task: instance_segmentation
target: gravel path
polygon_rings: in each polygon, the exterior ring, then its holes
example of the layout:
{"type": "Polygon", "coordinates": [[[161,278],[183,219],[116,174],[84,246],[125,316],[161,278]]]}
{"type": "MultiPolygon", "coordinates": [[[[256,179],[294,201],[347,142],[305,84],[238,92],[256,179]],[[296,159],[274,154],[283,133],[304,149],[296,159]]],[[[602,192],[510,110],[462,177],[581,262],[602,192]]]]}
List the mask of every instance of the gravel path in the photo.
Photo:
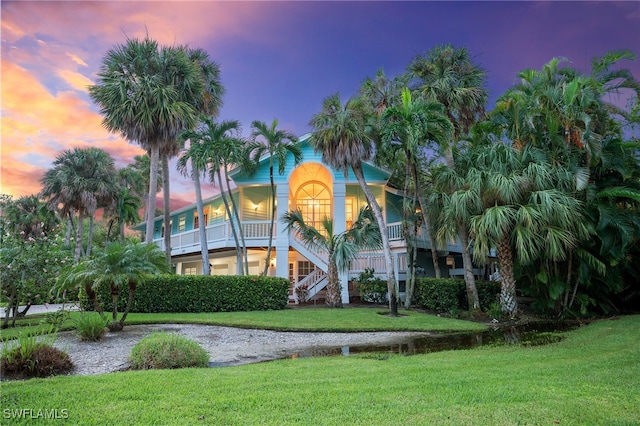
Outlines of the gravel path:
{"type": "Polygon", "coordinates": [[[196,341],[209,352],[211,364],[217,366],[238,365],[276,359],[293,355],[309,349],[315,349],[374,344],[395,344],[409,337],[429,334],[412,332],[371,332],[349,333],[295,332],[283,332],[264,330],[189,324],[159,324],[157,325],[127,325],[122,332],[107,332],[101,342],[83,342],[72,332],[62,332],[58,334],[55,346],[69,354],[75,366],[73,374],[84,375],[99,374],[125,370],[129,368],[128,357],[131,350],[143,337],[154,331],[163,331],[179,333],[196,341]]]}

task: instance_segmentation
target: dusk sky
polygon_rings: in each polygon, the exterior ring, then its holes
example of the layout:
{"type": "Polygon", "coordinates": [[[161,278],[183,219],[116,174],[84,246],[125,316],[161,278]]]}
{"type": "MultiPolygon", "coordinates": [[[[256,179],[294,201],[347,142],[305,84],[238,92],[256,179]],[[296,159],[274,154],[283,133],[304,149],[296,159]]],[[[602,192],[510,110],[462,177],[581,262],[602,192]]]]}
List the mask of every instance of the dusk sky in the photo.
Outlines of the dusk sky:
{"type": "MultiPolygon", "coordinates": [[[[344,101],[356,93],[361,82],[382,67],[390,78],[403,72],[412,59],[439,44],[463,45],[486,71],[491,110],[497,97],[515,83],[517,73],[526,68],[539,69],[553,57],[567,57],[573,66],[588,72],[591,58],[615,49],[630,49],[640,55],[640,2],[211,2],[207,1],[179,2],[131,1],[99,2],[1,1],[2,62],[1,67],[2,136],[0,192],[18,196],[36,194],[40,189],[40,179],[57,155],[67,148],[95,146],[109,151],[119,168],[133,162],[133,157],[144,152],[115,134],[108,133],[101,125],[102,118],[87,94],[87,86],[93,83],[106,50],[131,38],[142,38],[147,33],[162,44],[182,44],[205,49],[220,66],[222,82],[227,90],[219,119],[238,119],[248,136],[252,120],[271,121],[277,117],[281,127],[301,136],[309,131],[309,118],[320,109],[323,98],[339,91],[344,101]]],[[[172,207],[180,207],[194,200],[192,183],[172,170],[172,207]]],[[[640,63],[627,61],[622,64],[640,78],[640,63]]],[[[203,195],[210,196],[216,191],[208,185],[203,195]]]]}

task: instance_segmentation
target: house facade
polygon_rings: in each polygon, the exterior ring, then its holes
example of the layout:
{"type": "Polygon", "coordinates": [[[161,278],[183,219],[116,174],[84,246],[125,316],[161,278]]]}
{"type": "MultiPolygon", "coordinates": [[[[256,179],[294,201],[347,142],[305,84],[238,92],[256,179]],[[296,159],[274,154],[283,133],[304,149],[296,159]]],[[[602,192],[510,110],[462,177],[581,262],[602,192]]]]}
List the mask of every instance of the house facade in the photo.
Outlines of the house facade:
{"type": "MultiPolygon", "coordinates": [[[[351,171],[345,179],[343,172],[336,171],[322,161],[321,154],[315,152],[308,142],[310,134],[300,139],[303,156],[303,162],[295,167],[292,155],[283,174],[274,173],[277,212],[268,275],[288,278],[291,284],[290,303],[299,303],[294,287],[305,286],[309,289],[308,300],[322,298],[325,285],[328,266],[326,253],[311,250],[303,244],[294,233],[289,233],[279,218],[292,209],[300,209],[304,215],[306,223],[314,225],[327,215],[334,219],[334,233],[344,232],[351,225],[361,207],[366,205],[366,198],[351,171]]],[[[182,275],[203,274],[199,227],[205,226],[212,275],[234,275],[239,273],[236,247],[229,219],[220,194],[204,200],[204,218],[198,217],[196,203],[171,212],[171,257],[177,273],[182,275]]],[[[269,171],[269,157],[264,157],[256,174],[250,175],[237,168],[229,173],[236,186],[233,195],[238,209],[248,255],[249,274],[263,274],[269,240],[272,201],[269,171]]],[[[383,211],[388,229],[396,275],[402,293],[406,279],[407,259],[407,248],[402,229],[402,194],[387,184],[391,173],[366,162],[363,166],[366,180],[383,211]]],[[[386,273],[383,252],[362,252],[352,261],[348,272],[341,274],[342,301],[347,304],[357,293],[350,281],[367,268],[373,268],[377,276],[384,277],[386,273]]],[[[441,276],[462,275],[459,245],[453,242],[438,251],[441,276]]],[[[423,234],[418,240],[418,265],[426,276],[435,276],[429,243],[423,234]]],[[[163,234],[164,230],[162,216],[156,219],[154,242],[164,249],[163,234]]]]}

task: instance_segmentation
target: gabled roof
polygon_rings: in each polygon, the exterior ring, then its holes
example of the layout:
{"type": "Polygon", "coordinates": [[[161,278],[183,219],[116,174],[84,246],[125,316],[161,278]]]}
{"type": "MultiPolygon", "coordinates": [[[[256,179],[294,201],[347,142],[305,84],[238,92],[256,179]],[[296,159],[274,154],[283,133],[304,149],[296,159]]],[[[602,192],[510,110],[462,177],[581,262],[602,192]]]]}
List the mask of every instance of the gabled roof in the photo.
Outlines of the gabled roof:
{"type": "MultiPolygon", "coordinates": [[[[269,155],[265,154],[259,160],[260,167],[252,176],[239,167],[232,169],[229,174],[237,186],[269,184],[269,171],[268,167],[269,155]]],[[[303,163],[311,162],[321,163],[331,171],[336,182],[356,183],[357,181],[352,171],[349,171],[346,180],[342,171],[337,171],[323,162],[321,154],[314,151],[309,142],[311,134],[309,133],[299,138],[303,154],[303,163]]],[[[370,161],[363,162],[363,172],[368,183],[379,184],[386,184],[393,173],[382,167],[378,167],[370,161]]],[[[276,174],[274,177],[275,182],[287,182],[290,174],[295,168],[292,155],[287,158],[287,164],[283,175],[276,174]]]]}

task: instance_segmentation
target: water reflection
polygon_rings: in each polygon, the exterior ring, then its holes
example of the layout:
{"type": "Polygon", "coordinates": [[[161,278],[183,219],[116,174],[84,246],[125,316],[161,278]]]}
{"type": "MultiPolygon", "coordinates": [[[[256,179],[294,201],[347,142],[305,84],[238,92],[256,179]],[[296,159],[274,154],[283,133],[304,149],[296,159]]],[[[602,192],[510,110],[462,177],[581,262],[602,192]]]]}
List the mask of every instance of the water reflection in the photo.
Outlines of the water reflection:
{"type": "Polygon", "coordinates": [[[326,356],[346,356],[365,353],[382,353],[406,355],[422,354],[450,350],[470,349],[476,347],[490,345],[494,346],[519,344],[525,346],[535,346],[553,343],[561,341],[564,337],[563,333],[577,327],[566,324],[550,323],[539,323],[535,324],[505,327],[490,331],[465,333],[447,333],[410,338],[393,344],[348,346],[321,348],[311,348],[299,351],[288,358],[296,358],[326,356]]]}

